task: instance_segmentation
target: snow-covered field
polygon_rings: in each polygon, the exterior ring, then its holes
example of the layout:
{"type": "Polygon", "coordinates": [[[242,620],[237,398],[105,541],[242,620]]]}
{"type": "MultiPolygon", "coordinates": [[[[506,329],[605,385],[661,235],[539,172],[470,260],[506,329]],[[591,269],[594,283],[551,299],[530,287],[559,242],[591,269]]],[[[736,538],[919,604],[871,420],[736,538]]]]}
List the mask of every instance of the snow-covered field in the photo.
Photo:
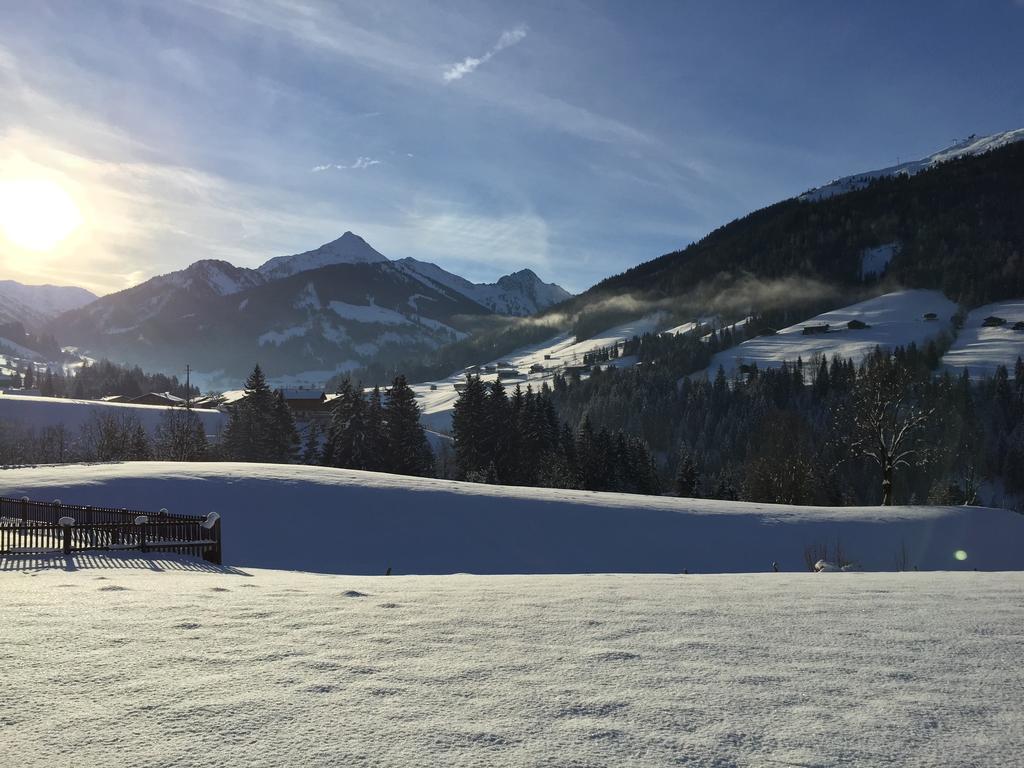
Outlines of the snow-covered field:
{"type": "MultiPolygon", "coordinates": [[[[94,418],[95,414],[112,414],[137,418],[151,436],[169,408],[162,406],[141,405],[96,401],[0,394],[0,421],[19,425],[37,430],[49,427],[63,426],[74,433],[94,418]]],[[[192,409],[202,422],[207,436],[213,440],[220,435],[228,420],[226,413],[210,409],[192,409]]]]}
{"type": "Polygon", "coordinates": [[[776,561],[782,571],[804,571],[807,546],[840,544],[847,555],[868,570],[894,571],[901,553],[906,550],[905,568],[964,570],[1024,570],[1024,515],[1004,510],[972,507],[806,507],[483,485],[318,467],[219,463],[146,463],[46,467],[0,471],[0,495],[87,504],[201,514],[214,510],[222,515],[225,562],[235,565],[339,573],[382,574],[391,566],[397,574],[646,572],[655,573],[764,572],[776,561]]]}
{"type": "Polygon", "coordinates": [[[887,294],[819,315],[809,320],[780,330],[774,335],[754,338],[716,354],[706,373],[713,377],[721,365],[727,376],[733,376],[741,364],[756,364],[759,368],[778,367],[785,361],[795,362],[799,356],[806,364],[816,355],[824,355],[829,359],[836,354],[859,362],[877,346],[888,348],[908,345],[913,342],[920,346],[951,328],[951,320],[958,307],[940,292],[927,290],[905,290],[887,294]],[[803,335],[804,327],[830,324],[829,333],[803,335]],[[857,319],[871,327],[858,330],[848,329],[847,322],[857,319]],[[936,313],[937,319],[928,321],[924,319],[925,313],[936,313]]]}
{"type": "Polygon", "coordinates": [[[993,376],[998,365],[1006,366],[1012,378],[1017,358],[1024,357],[1024,331],[1012,329],[1015,323],[1024,321],[1024,300],[1015,300],[995,303],[980,307],[969,313],[962,328],[950,349],[943,358],[943,363],[956,374],[967,368],[973,379],[993,376]],[[1005,325],[997,327],[983,327],[982,322],[989,316],[1001,317],[1007,321],[1005,325]]]}
{"type": "Polygon", "coordinates": [[[7,766],[460,766],[1009,766],[1019,764],[1024,738],[1020,693],[1024,688],[1024,575],[1017,573],[786,574],[695,576],[614,575],[505,577],[350,577],[207,566],[160,559],[81,557],[52,568],[0,559],[0,663],[5,671],[0,730],[0,764],[7,766]]]}

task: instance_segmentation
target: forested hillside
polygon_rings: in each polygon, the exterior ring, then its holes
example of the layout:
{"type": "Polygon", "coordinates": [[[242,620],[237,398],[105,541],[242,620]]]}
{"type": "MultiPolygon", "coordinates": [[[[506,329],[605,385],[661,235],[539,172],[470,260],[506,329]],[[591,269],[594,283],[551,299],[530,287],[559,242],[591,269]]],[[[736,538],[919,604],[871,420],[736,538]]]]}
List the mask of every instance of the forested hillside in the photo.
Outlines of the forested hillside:
{"type": "Polygon", "coordinates": [[[662,306],[687,305],[695,312],[704,311],[746,275],[759,281],[731,298],[761,312],[794,299],[805,299],[815,290],[845,291],[879,280],[904,287],[941,289],[950,299],[971,307],[992,301],[1024,295],[1024,218],[1019,211],[1024,195],[1024,144],[1018,143],[975,157],[952,161],[912,177],[879,178],[865,188],[817,202],[790,199],[765,208],[719,228],[691,246],[646,262],[606,280],[548,312],[602,316],[587,325],[611,325],[610,319],[635,310],[637,302],[662,302],[662,306]],[[893,244],[893,258],[882,276],[862,277],[862,258],[867,250],[893,244]],[[768,291],[771,280],[804,281],[787,283],[790,290],[768,291]]]}

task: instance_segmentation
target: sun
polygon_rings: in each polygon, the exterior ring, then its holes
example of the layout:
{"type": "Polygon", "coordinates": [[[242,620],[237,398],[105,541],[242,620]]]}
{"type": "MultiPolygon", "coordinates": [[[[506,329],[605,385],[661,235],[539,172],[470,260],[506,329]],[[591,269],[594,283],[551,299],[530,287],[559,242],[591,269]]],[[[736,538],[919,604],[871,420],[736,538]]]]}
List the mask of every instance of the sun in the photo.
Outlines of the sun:
{"type": "Polygon", "coordinates": [[[9,242],[23,249],[38,252],[51,251],[72,234],[83,222],[81,211],[69,193],[57,183],[47,179],[22,179],[18,180],[0,180],[0,230],[9,242]]]}

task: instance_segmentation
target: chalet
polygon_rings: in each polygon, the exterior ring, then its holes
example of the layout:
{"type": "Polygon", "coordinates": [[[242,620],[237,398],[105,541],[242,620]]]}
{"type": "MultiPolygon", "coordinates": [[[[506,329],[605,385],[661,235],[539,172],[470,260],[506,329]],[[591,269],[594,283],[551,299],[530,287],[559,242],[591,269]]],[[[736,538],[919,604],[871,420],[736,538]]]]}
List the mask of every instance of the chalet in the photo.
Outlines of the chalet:
{"type": "Polygon", "coordinates": [[[1005,325],[1006,321],[1005,319],[997,316],[989,316],[984,319],[982,325],[984,327],[999,327],[1005,325]]]}
{"type": "Polygon", "coordinates": [[[0,389],[12,388],[20,388],[22,383],[20,375],[14,375],[0,374],[0,389]]]}
{"type": "Polygon", "coordinates": [[[218,408],[225,402],[225,398],[221,395],[207,395],[191,399],[189,403],[190,407],[204,409],[214,409],[218,408]]]}
{"type": "Polygon", "coordinates": [[[429,385],[430,390],[433,391],[437,391],[438,389],[438,385],[433,383],[429,385]]]}
{"type": "Polygon", "coordinates": [[[830,332],[830,324],[826,323],[824,324],[809,326],[805,326],[802,331],[802,335],[808,335],[825,334],[830,332]]]}
{"type": "Polygon", "coordinates": [[[158,393],[150,392],[133,398],[111,401],[141,405],[174,406],[185,406],[185,399],[167,392],[158,393]]]}
{"type": "Polygon", "coordinates": [[[861,330],[866,329],[871,327],[868,324],[860,320],[856,319],[851,319],[847,324],[847,328],[850,330],[861,330]]]}
{"type": "Polygon", "coordinates": [[[513,368],[502,368],[497,371],[498,381],[520,379],[524,378],[524,374],[517,369],[513,368]]]}
{"type": "Polygon", "coordinates": [[[529,370],[530,373],[541,373],[545,372],[545,368],[542,364],[536,363],[531,366],[529,370]]]}
{"type": "Polygon", "coordinates": [[[329,420],[331,413],[331,409],[324,391],[317,389],[295,388],[285,388],[280,390],[286,403],[289,407],[297,421],[329,420]]]}

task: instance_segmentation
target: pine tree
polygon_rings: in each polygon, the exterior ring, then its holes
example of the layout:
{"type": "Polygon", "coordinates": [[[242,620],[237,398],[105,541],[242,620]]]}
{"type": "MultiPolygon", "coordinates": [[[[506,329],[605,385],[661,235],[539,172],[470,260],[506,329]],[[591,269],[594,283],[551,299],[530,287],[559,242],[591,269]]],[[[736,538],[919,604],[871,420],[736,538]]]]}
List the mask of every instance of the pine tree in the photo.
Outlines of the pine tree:
{"type": "Polygon", "coordinates": [[[364,448],[364,460],[366,469],[372,471],[382,471],[387,443],[387,437],[383,403],[380,388],[375,386],[369,395],[366,408],[365,424],[366,438],[364,448]]]}
{"type": "Polygon", "coordinates": [[[360,387],[355,385],[347,378],[341,386],[333,407],[328,439],[328,448],[325,452],[325,459],[332,466],[353,469],[368,469],[365,448],[367,440],[366,404],[360,387]]]}
{"type": "Polygon", "coordinates": [[[317,421],[311,421],[307,429],[301,456],[301,463],[307,465],[315,465],[320,464],[322,459],[320,442],[321,436],[321,429],[317,421]]]}
{"type": "Polygon", "coordinates": [[[682,445],[675,479],[674,488],[676,495],[680,497],[691,498],[696,497],[699,474],[696,461],[693,455],[686,447],[682,445]]]}
{"type": "Polygon", "coordinates": [[[229,408],[229,420],[224,437],[224,452],[231,460],[254,462],[274,462],[280,451],[280,444],[275,433],[275,398],[265,379],[258,363],[246,381],[244,397],[239,403],[229,408]]]}
{"type": "Polygon", "coordinates": [[[488,428],[487,420],[487,391],[479,376],[467,375],[465,387],[454,405],[452,420],[452,433],[458,477],[464,478],[471,473],[485,472],[488,465],[488,459],[485,442],[488,428]]]}
{"type": "Polygon", "coordinates": [[[285,399],[282,390],[275,392],[271,417],[272,426],[271,439],[271,460],[277,463],[293,463],[296,458],[300,442],[293,415],[285,399]]]}
{"type": "Polygon", "coordinates": [[[136,422],[132,430],[131,436],[130,453],[129,460],[136,461],[148,461],[151,457],[150,442],[145,430],[140,422],[136,422]]]}
{"type": "Polygon", "coordinates": [[[387,440],[384,469],[389,472],[408,475],[425,476],[432,474],[434,462],[433,455],[426,438],[425,432],[420,422],[420,409],[415,400],[415,395],[403,375],[395,378],[387,397],[384,412],[387,440]]]}

